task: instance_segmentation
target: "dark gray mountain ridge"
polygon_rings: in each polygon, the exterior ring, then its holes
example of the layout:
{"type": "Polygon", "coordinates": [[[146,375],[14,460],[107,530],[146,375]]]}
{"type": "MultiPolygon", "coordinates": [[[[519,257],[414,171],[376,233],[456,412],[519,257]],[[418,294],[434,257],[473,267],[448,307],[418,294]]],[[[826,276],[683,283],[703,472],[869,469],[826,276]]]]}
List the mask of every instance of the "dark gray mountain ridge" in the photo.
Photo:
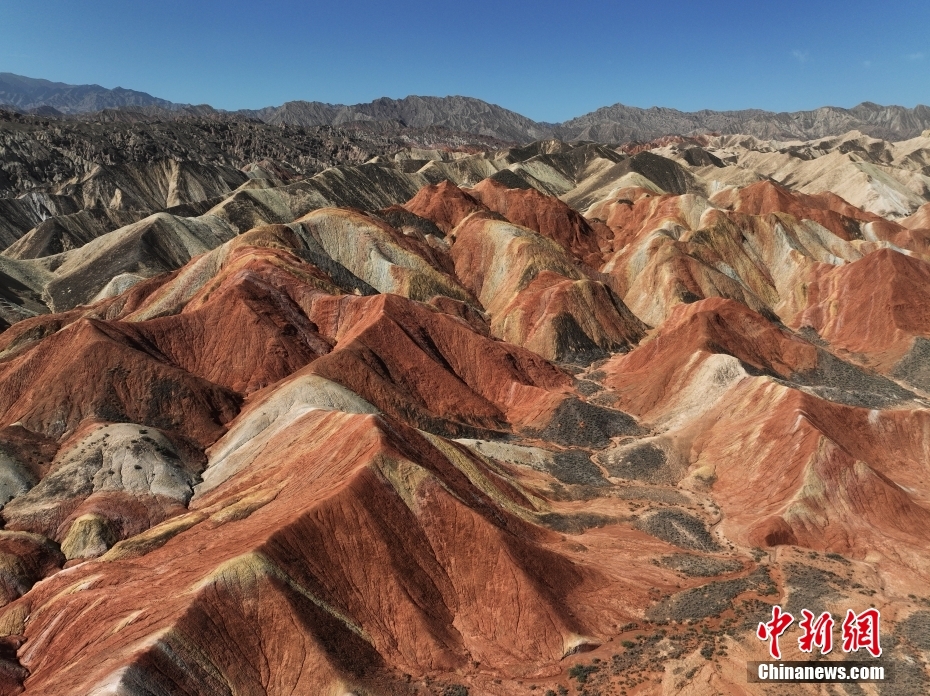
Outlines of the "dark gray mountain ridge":
{"type": "Polygon", "coordinates": [[[518,142],[530,141],[552,136],[553,124],[535,122],[517,113],[474,98],[459,96],[437,97],[409,96],[398,100],[386,98],[375,99],[372,103],[349,106],[299,101],[289,102],[279,107],[271,107],[254,112],[255,116],[266,123],[307,126],[322,125],[338,126],[357,121],[395,121],[406,127],[419,128],[442,126],[456,130],[518,142]]]}
{"type": "Polygon", "coordinates": [[[99,117],[103,120],[124,120],[175,119],[188,117],[261,121],[268,124],[305,127],[392,124],[394,128],[442,128],[516,143],[554,137],[564,140],[589,140],[615,143],[651,139],[666,135],[692,135],[701,133],[746,134],[762,138],[789,139],[816,139],[855,130],[877,137],[896,141],[913,137],[930,128],[930,107],[881,106],[867,101],[850,109],[829,106],[807,111],[778,113],[759,110],[681,112],[675,109],[656,107],[646,109],[615,104],[558,124],[534,121],[511,110],[473,98],[460,96],[435,97],[409,96],[402,99],[381,98],[365,104],[344,105],[292,100],[280,106],[228,112],[205,106],[177,105],[144,93],[118,88],[112,91],[96,85],[75,86],[0,73],[0,102],[24,111],[53,107],[64,114],[71,115],[110,110],[99,117]]]}
{"type": "Polygon", "coordinates": [[[816,139],[857,130],[874,137],[892,140],[902,140],[917,136],[930,127],[930,106],[918,105],[912,109],[899,106],[882,106],[868,101],[849,109],[829,106],[807,111],[775,113],[756,109],[733,111],[704,110],[690,113],[667,108],[654,107],[645,109],[615,104],[565,122],[556,126],[556,135],[564,139],[580,139],[604,142],[622,142],[632,140],[647,140],[671,134],[692,135],[707,132],[726,134],[746,134],[765,139],[816,139]]]}
{"type": "Polygon", "coordinates": [[[307,177],[336,164],[357,163],[411,146],[432,147],[477,143],[483,149],[494,149],[504,144],[493,138],[469,135],[465,144],[457,134],[434,129],[406,134],[405,130],[385,135],[365,129],[335,128],[329,126],[281,127],[243,119],[224,120],[188,114],[185,118],[168,119],[145,116],[134,110],[110,110],[96,113],[104,118],[58,119],[0,111],[0,200],[61,184],[70,179],[91,173],[96,166],[154,162],[165,159],[239,168],[262,160],[287,161],[292,176],[307,177]]]}
{"type": "Polygon", "coordinates": [[[338,127],[326,126],[278,126],[240,117],[230,117],[207,107],[166,112],[175,118],[151,116],[150,107],[128,110],[110,109],[81,117],[60,118],[0,110],[0,250],[20,241],[13,251],[22,259],[65,251],[159,210],[178,216],[201,215],[251,178],[259,179],[248,186],[260,188],[306,179],[332,166],[358,164],[412,147],[429,157],[450,149],[480,152],[503,148],[508,144],[495,138],[463,133],[436,126],[414,129],[372,121],[338,127]]]}
{"type": "Polygon", "coordinates": [[[63,114],[72,114],[98,111],[109,108],[152,106],[168,110],[175,110],[180,106],[168,101],[154,97],[146,93],[122,88],[108,89],[98,85],[71,85],[64,83],[26,77],[0,71],[0,104],[12,106],[21,111],[38,111],[41,115],[49,114],[41,107],[51,107],[63,114]]]}

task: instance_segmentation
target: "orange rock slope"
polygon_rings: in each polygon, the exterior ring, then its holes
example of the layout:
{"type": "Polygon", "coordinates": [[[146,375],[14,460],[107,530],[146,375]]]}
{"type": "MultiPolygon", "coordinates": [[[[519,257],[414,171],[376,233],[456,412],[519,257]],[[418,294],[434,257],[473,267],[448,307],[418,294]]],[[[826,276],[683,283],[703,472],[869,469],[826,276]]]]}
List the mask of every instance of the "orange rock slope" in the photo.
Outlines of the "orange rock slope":
{"type": "MultiPolygon", "coordinates": [[[[913,168],[930,156],[930,140],[876,146],[852,137],[805,146],[710,136],[662,139],[630,150],[549,142],[491,153],[402,152],[393,160],[325,172],[307,183],[255,178],[197,219],[158,213],[169,255],[138,245],[137,222],[53,258],[5,257],[0,342],[0,694],[462,694],[769,693],[745,680],[745,663],[769,655],[755,630],[777,604],[793,612],[880,608],[886,658],[905,694],[930,691],[930,595],[930,245],[913,168]],[[892,217],[860,179],[842,185],[805,162],[880,152],[873,166],[911,187],[892,201],[910,208],[892,217]],[[773,182],[773,171],[808,177],[804,186],[773,182]],[[132,269],[114,250],[132,250],[132,269]],[[43,314],[43,301],[68,310],[43,314]]],[[[807,660],[791,640],[785,655],[807,660]]]]}

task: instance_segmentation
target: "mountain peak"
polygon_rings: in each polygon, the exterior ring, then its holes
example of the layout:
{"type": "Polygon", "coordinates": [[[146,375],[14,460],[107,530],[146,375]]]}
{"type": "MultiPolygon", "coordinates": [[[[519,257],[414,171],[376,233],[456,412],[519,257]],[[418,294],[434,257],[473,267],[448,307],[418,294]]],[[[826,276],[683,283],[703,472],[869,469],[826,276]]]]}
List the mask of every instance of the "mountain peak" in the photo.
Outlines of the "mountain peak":
{"type": "MultiPolygon", "coordinates": [[[[544,138],[606,142],[646,141],[668,135],[693,135],[703,133],[744,134],[769,139],[814,139],[858,130],[869,136],[892,140],[915,138],[930,126],[930,108],[920,105],[912,109],[865,102],[851,109],[828,106],[806,111],[777,113],[756,109],[687,112],[659,105],[643,109],[618,102],[561,123],[540,122],[479,98],[462,95],[435,96],[410,95],[401,98],[379,97],[370,102],[350,105],[298,100],[254,110],[225,111],[235,117],[257,119],[273,125],[312,126],[336,126],[359,122],[375,122],[410,128],[440,128],[513,142],[525,143],[544,138]]],[[[177,112],[188,107],[123,87],[109,89],[96,85],[74,85],[0,72],[0,104],[25,112],[48,106],[68,116],[111,109],[159,109],[177,112]]]]}

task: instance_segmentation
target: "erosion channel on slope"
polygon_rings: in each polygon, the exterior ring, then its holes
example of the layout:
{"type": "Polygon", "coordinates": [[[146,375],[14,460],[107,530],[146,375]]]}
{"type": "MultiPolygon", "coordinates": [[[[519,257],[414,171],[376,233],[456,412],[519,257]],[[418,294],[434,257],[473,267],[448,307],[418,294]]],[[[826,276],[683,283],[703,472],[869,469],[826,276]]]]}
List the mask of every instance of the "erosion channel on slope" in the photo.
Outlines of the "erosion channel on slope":
{"type": "MultiPolygon", "coordinates": [[[[814,141],[779,142],[737,135],[664,138],[634,147],[550,140],[510,148],[400,148],[384,139],[370,158],[326,167],[266,157],[247,164],[171,158],[95,166],[0,202],[0,693],[120,696],[150,694],[660,694],[770,693],[746,680],[746,664],[770,654],[755,632],[777,605],[791,613],[880,609],[884,660],[896,679],[877,693],[924,693],[930,681],[930,135],[892,143],[854,132],[814,141]]],[[[784,660],[808,660],[787,633],[784,660]]]]}

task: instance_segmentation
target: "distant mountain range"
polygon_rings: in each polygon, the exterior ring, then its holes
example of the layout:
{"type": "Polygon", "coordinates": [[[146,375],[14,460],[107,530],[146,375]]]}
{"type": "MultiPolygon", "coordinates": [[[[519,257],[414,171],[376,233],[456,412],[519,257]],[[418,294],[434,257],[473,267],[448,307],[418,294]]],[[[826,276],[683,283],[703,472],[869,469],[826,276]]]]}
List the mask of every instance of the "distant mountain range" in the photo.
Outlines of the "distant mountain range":
{"type": "Polygon", "coordinates": [[[35,111],[49,106],[63,114],[72,114],[98,111],[110,108],[143,107],[157,107],[165,109],[175,109],[179,107],[169,101],[154,97],[146,93],[122,88],[109,89],[96,85],[72,85],[40,79],[31,78],[4,72],[0,74],[0,104],[12,106],[21,111],[35,111]]]}
{"type": "Polygon", "coordinates": [[[271,125],[312,126],[383,125],[385,129],[437,127],[515,142],[528,142],[543,138],[621,142],[651,139],[670,134],[690,135],[712,132],[724,134],[742,133],[762,138],[791,139],[815,139],[857,130],[872,136],[896,141],[914,137],[930,128],[930,107],[921,104],[911,109],[899,106],[882,106],[868,101],[850,109],[829,106],[807,111],[778,113],[758,110],[684,112],[668,108],[654,107],[646,109],[615,104],[561,123],[537,122],[510,110],[474,98],[459,96],[435,97],[408,96],[402,99],[381,98],[365,104],[341,105],[301,101],[256,110],[222,111],[205,105],[195,106],[173,103],[142,92],[121,88],[109,89],[96,85],[71,85],[0,72],[0,103],[16,110],[50,116],[77,116],[112,110],[134,113],[106,113],[102,117],[119,121],[128,118],[161,119],[206,118],[259,120],[271,125]]]}

